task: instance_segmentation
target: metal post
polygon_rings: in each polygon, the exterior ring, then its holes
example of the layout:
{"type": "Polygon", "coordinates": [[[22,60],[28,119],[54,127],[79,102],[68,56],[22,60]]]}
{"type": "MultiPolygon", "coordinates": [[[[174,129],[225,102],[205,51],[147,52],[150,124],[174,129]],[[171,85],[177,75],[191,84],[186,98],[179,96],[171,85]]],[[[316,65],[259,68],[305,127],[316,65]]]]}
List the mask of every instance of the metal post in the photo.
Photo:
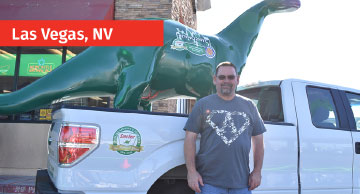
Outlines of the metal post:
{"type": "MultiPolygon", "coordinates": [[[[13,89],[12,93],[13,92],[17,91],[17,88],[19,76],[20,63],[21,53],[21,47],[17,47],[16,56],[15,68],[14,77],[13,89]]],[[[11,118],[11,120],[15,120],[16,119],[16,115],[12,115],[11,118]]]]}
{"type": "Polygon", "coordinates": [[[64,46],[62,52],[62,64],[66,62],[66,60],[67,48],[68,47],[64,46]]]}
{"type": "Polygon", "coordinates": [[[21,51],[21,47],[17,47],[16,58],[15,69],[14,76],[14,80],[13,91],[16,91],[17,89],[18,81],[19,73],[20,63],[21,51]]]}

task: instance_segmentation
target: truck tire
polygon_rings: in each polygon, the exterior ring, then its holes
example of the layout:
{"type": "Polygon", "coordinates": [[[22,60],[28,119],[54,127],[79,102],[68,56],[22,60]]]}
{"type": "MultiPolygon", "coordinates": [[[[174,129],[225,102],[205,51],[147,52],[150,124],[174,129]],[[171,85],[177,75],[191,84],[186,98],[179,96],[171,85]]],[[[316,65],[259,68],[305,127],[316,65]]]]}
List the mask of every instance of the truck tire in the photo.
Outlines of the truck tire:
{"type": "Polygon", "coordinates": [[[195,193],[188,185],[187,180],[175,179],[160,179],[156,181],[147,193],[148,194],[195,194],[195,193]]]}

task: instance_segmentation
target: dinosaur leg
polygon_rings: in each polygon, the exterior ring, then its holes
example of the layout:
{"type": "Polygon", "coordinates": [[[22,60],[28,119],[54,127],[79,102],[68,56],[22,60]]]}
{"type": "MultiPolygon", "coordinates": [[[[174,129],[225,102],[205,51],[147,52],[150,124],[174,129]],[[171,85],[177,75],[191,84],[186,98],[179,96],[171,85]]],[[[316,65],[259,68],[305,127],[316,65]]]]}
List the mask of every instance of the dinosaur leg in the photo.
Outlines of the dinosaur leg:
{"type": "Polygon", "coordinates": [[[141,106],[143,110],[148,111],[152,110],[151,109],[151,103],[147,101],[145,102],[146,101],[141,101],[140,103],[140,107],[141,106]]]}
{"type": "Polygon", "coordinates": [[[117,83],[118,85],[116,95],[114,101],[114,108],[125,109],[129,109],[136,110],[141,109],[141,96],[145,89],[149,85],[151,77],[153,73],[154,65],[156,65],[156,59],[159,52],[159,47],[126,47],[126,49],[120,49],[119,56],[121,62],[123,67],[117,83]]]}
{"type": "Polygon", "coordinates": [[[115,108],[137,110],[142,109],[144,110],[149,108],[147,104],[141,103],[141,95],[148,84],[148,82],[136,83],[130,83],[130,81],[125,81],[122,88],[118,88],[121,89],[118,91],[120,91],[115,97],[114,102],[114,106],[115,108]]]}

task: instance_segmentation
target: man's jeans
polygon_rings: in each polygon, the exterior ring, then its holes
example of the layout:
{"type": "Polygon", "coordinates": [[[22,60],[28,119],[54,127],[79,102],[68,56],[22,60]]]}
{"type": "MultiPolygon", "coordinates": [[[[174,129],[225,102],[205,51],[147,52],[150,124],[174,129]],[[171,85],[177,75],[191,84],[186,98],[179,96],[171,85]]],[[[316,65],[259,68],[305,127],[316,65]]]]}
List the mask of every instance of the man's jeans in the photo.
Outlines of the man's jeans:
{"type": "Polygon", "coordinates": [[[252,192],[247,189],[249,188],[235,189],[231,189],[223,188],[215,186],[210,185],[208,184],[204,184],[204,186],[200,186],[201,193],[195,193],[198,194],[251,194],[252,192]]]}

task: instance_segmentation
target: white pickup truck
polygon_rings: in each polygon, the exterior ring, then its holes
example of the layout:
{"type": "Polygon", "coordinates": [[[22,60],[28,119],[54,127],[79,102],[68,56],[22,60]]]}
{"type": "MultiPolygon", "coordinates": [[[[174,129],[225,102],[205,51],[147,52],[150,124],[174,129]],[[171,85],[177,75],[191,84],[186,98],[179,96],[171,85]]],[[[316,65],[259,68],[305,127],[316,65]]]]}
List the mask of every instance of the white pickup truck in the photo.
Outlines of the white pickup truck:
{"type": "MultiPolygon", "coordinates": [[[[38,170],[36,186],[36,193],[89,193],[158,194],[164,193],[177,194],[194,193],[187,187],[183,153],[184,125],[187,119],[187,115],[174,114],[164,114],[134,111],[124,111],[112,109],[62,107],[53,113],[53,122],[49,135],[49,141],[48,170],[38,170]]],[[[265,156],[262,174],[262,185],[252,193],[257,194],[360,194],[360,91],[348,88],[300,80],[289,79],[289,80],[265,82],[246,87],[239,87],[238,93],[251,99],[256,103],[260,113],[265,122],[267,131],[264,135],[265,141],[265,156]]]]}

